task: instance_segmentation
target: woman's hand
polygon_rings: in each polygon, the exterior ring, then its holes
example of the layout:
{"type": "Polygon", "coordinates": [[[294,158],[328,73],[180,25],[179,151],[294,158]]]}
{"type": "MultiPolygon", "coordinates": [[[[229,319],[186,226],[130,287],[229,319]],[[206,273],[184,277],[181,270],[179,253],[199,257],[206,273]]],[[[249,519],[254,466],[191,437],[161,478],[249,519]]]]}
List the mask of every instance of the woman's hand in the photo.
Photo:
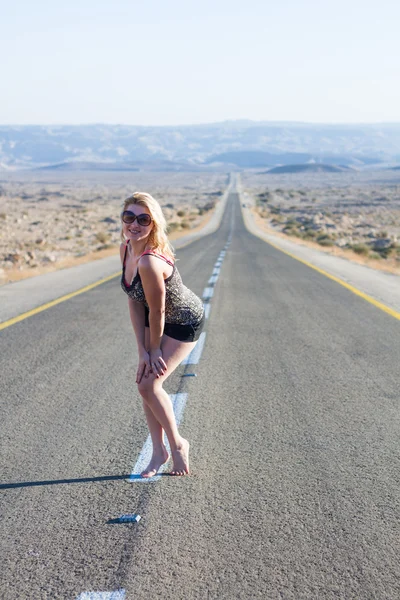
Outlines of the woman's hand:
{"type": "Polygon", "coordinates": [[[149,354],[150,358],[150,365],[154,375],[158,378],[163,375],[167,371],[167,366],[162,356],[161,348],[156,348],[158,349],[150,350],[149,354]]]}
{"type": "Polygon", "coordinates": [[[139,363],[136,378],[136,382],[138,385],[141,381],[143,376],[148,377],[151,371],[151,367],[150,358],[148,351],[143,350],[139,352],[139,363]]]}

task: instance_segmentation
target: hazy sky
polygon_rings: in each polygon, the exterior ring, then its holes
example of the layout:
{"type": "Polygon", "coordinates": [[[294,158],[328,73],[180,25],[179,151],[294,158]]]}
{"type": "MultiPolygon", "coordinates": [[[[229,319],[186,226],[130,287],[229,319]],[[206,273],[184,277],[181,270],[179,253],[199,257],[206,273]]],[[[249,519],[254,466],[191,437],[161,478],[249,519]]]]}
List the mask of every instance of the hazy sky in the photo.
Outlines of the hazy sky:
{"type": "Polygon", "coordinates": [[[400,2],[396,0],[274,0],[112,0],[48,0],[1,0],[0,42],[0,124],[113,123],[161,125],[214,122],[228,119],[279,120],[321,122],[400,122],[400,2]]]}

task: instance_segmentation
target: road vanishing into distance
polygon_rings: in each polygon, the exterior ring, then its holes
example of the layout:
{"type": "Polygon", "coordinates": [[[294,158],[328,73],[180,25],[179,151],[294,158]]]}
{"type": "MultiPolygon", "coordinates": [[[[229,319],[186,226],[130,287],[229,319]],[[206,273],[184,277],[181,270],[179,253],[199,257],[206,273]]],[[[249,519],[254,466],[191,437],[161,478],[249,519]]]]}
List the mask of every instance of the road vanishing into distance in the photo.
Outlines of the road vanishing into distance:
{"type": "Polygon", "coordinates": [[[178,251],[178,266],[185,284],[206,299],[209,307],[202,347],[194,364],[181,365],[168,381],[165,389],[180,402],[182,434],[191,441],[191,477],[175,478],[164,473],[154,482],[143,482],[132,474],[142,458],[148,431],[135,384],[137,353],[127,305],[118,277],[0,331],[1,426],[1,479],[0,596],[2,600],[109,600],[308,599],[400,599],[400,409],[399,404],[400,322],[334,281],[254,237],[244,228],[238,195],[231,192],[219,230],[178,251]],[[121,515],[140,514],[140,522],[118,522],[121,515]]]}

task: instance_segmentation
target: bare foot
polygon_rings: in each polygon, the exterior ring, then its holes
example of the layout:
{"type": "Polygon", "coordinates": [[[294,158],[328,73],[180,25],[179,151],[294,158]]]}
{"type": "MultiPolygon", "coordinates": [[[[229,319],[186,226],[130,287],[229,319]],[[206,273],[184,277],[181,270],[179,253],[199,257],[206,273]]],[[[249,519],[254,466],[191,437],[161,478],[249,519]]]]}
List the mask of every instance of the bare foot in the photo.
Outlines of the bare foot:
{"type": "Polygon", "coordinates": [[[156,475],[161,466],[167,462],[170,457],[168,452],[165,446],[161,453],[153,454],[149,464],[141,473],[141,478],[150,478],[156,475]]]}
{"type": "Polygon", "coordinates": [[[182,445],[172,452],[173,464],[173,468],[170,475],[181,476],[189,474],[189,442],[182,437],[182,445]]]}

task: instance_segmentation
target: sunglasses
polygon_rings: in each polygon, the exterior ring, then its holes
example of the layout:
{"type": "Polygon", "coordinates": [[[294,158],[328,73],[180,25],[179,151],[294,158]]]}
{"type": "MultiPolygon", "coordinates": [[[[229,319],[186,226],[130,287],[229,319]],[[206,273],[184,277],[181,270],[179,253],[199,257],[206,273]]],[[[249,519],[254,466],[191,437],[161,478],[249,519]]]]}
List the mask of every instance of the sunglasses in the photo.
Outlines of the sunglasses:
{"type": "Polygon", "coordinates": [[[130,211],[125,211],[121,213],[121,217],[122,221],[127,224],[132,224],[136,219],[140,226],[148,226],[152,223],[152,219],[150,215],[145,213],[137,215],[134,213],[130,211]]]}

